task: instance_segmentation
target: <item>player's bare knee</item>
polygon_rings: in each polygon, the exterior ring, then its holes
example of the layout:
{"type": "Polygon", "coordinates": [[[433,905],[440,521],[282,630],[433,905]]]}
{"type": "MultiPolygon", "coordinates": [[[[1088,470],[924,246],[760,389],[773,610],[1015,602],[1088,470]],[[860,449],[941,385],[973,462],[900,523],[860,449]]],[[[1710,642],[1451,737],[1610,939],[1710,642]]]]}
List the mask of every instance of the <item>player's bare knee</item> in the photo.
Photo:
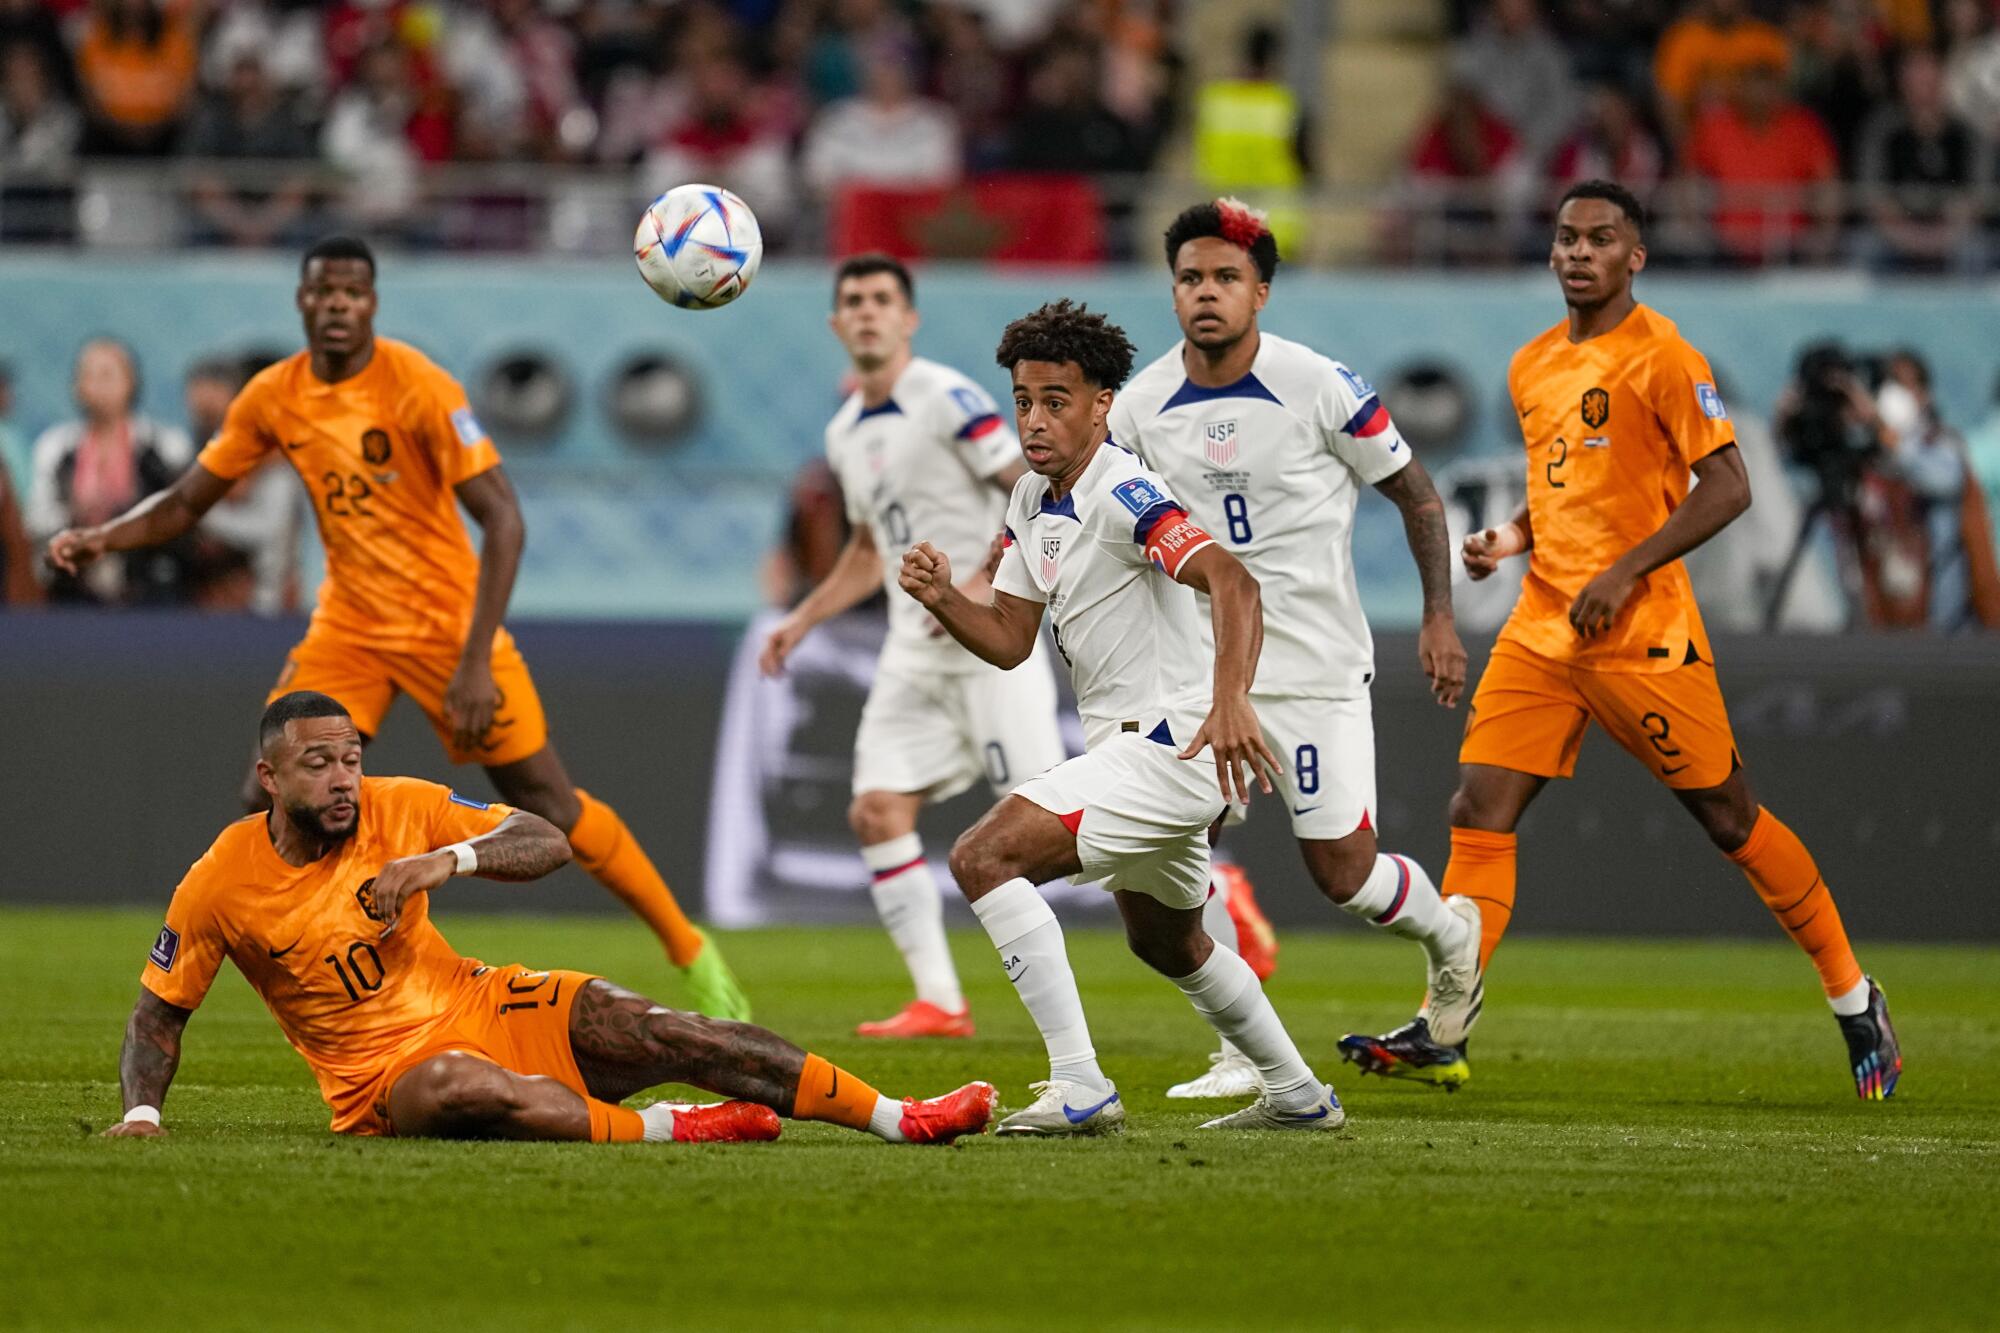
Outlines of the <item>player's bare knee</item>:
{"type": "Polygon", "coordinates": [[[901,813],[899,802],[887,793],[869,791],[856,794],[848,808],[848,823],[862,846],[871,846],[892,840],[911,831],[901,813]]]}
{"type": "Polygon", "coordinates": [[[975,899],[1014,877],[993,838],[977,826],[960,835],[951,849],[948,863],[954,879],[969,898],[975,899]]]}
{"type": "Polygon", "coordinates": [[[520,1109],[521,1104],[514,1076],[487,1061],[463,1054],[452,1053],[437,1056],[415,1067],[399,1081],[397,1091],[413,1104],[413,1113],[404,1117],[412,1122],[412,1132],[432,1136],[474,1136],[489,1131],[520,1109]]]}

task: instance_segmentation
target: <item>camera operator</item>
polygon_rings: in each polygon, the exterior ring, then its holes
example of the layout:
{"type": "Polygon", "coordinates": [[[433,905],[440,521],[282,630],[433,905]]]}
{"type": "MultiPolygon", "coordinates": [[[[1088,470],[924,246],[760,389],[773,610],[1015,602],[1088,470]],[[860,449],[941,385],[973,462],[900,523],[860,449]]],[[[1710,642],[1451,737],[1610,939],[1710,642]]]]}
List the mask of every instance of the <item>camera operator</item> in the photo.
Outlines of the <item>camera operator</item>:
{"type": "Polygon", "coordinates": [[[1815,526],[1823,517],[1832,525],[1842,577],[1851,599],[1865,606],[1872,624],[1922,622],[1923,561],[1921,550],[1907,551],[1892,535],[1912,522],[1898,523],[1898,496],[1908,508],[1908,492],[1899,486],[1879,487],[1872,466],[1894,442],[1847,351],[1835,341],[1809,345],[1801,355],[1792,381],[1782,393],[1774,413],[1776,432],[1793,464],[1811,473],[1815,483],[1794,546],[1779,576],[1766,612],[1766,629],[1776,628],[1797,567],[1804,557],[1815,526]]]}

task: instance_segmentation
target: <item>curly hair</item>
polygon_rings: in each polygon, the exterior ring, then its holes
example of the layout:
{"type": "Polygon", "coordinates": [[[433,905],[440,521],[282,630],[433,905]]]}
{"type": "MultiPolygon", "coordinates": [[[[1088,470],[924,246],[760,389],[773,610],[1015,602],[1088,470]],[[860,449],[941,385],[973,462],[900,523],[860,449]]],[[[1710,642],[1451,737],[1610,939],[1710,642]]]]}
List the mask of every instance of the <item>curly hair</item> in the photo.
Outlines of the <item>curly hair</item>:
{"type": "Polygon", "coordinates": [[[1632,224],[1642,242],[1650,220],[1647,209],[1634,193],[1616,182],[1600,179],[1593,179],[1578,182],[1569,187],[1557,203],[1557,213],[1567,203],[1577,199],[1588,199],[1608,202],[1621,210],[1632,224]]]}
{"type": "Polygon", "coordinates": [[[1214,237],[1245,249],[1250,255],[1262,282],[1271,283],[1280,260],[1275,239],[1269,228],[1265,214],[1231,197],[1224,197],[1210,202],[1194,205],[1181,212],[1168,227],[1164,235],[1166,259],[1170,269],[1174,268],[1181,247],[1188,241],[1206,237],[1214,237]]]}
{"type": "Polygon", "coordinates": [[[1104,316],[1065,298],[1045,305],[1007,325],[996,352],[996,364],[1011,371],[1021,361],[1077,364],[1087,382],[1099,388],[1118,389],[1130,375],[1136,350],[1122,328],[1109,322],[1104,316]]]}

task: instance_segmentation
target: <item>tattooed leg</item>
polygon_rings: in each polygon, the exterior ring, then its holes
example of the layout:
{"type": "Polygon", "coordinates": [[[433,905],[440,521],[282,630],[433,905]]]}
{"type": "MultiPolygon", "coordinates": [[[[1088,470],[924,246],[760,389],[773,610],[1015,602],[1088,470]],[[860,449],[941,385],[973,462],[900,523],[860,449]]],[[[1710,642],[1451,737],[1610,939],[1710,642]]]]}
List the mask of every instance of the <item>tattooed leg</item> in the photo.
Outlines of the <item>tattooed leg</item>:
{"type": "Polygon", "coordinates": [[[763,1028],[670,1009],[599,978],[589,983],[576,997],[570,1019],[570,1044],[591,1095],[615,1103],[639,1090],[664,1082],[677,1082],[769,1107],[790,1116],[807,1056],[803,1050],[763,1028]]]}

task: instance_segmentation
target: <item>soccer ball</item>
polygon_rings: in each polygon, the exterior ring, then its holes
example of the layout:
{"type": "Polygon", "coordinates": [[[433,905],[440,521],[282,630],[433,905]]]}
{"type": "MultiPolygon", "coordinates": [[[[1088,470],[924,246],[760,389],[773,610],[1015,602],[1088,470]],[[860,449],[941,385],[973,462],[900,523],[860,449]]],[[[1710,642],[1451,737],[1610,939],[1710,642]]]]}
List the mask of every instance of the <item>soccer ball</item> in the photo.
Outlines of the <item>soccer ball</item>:
{"type": "Polygon", "coordinates": [[[761,231],[753,213],[737,195],[715,186],[690,183],[673,189],[654,200],[643,216],[635,233],[634,256],[642,277],[661,299],[687,309],[713,309],[730,303],[743,293],[757,273],[762,253],[761,231]]]}

